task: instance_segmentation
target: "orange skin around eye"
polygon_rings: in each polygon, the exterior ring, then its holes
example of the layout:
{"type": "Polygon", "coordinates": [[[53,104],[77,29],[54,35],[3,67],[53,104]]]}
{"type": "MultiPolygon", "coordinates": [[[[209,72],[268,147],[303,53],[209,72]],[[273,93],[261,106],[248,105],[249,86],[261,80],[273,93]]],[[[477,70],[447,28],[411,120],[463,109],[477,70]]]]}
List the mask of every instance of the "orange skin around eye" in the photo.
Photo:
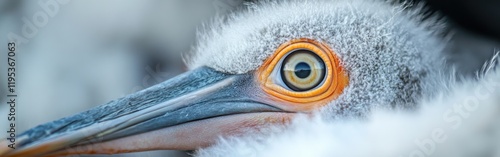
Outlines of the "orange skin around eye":
{"type": "Polygon", "coordinates": [[[284,101],[291,105],[286,107],[292,111],[310,111],[325,105],[338,97],[342,93],[344,88],[348,85],[348,77],[340,63],[340,61],[333,50],[332,50],[324,44],[311,39],[301,38],[284,43],[280,46],[271,57],[268,58],[260,68],[256,71],[262,89],[268,94],[279,101],[284,101]],[[289,90],[273,82],[270,76],[273,71],[277,66],[282,57],[291,52],[298,49],[306,49],[311,51],[318,55],[325,62],[326,73],[324,83],[318,87],[309,91],[299,92],[289,90]]]}

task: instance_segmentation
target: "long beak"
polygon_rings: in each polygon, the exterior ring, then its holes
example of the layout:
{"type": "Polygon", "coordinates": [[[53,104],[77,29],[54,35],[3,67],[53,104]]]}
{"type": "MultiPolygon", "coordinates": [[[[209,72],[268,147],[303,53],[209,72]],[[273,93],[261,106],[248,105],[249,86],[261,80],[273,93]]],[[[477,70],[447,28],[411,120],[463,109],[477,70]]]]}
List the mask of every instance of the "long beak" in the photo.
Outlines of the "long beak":
{"type": "MultiPolygon", "coordinates": [[[[256,87],[252,74],[231,75],[218,72],[207,67],[203,67],[186,73],[144,90],[113,101],[84,112],[35,127],[23,133],[16,138],[16,150],[8,147],[0,147],[0,156],[33,156],[48,155],[53,156],[77,154],[105,154],[163,149],[189,150],[207,146],[214,142],[218,136],[237,134],[245,128],[264,125],[271,123],[285,123],[293,114],[284,111],[263,96],[256,87]]],[[[8,145],[9,140],[0,141],[0,145],[8,145]]]]}

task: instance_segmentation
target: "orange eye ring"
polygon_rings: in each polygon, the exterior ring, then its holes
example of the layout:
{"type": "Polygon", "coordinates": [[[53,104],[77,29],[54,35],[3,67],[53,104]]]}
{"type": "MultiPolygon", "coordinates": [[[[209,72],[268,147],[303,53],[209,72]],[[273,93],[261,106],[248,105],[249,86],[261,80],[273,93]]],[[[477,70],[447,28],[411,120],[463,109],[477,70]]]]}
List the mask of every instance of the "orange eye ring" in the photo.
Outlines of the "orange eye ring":
{"type": "Polygon", "coordinates": [[[302,110],[311,110],[320,106],[322,106],[338,97],[342,93],[344,88],[348,85],[348,77],[340,63],[340,61],[333,50],[332,50],[324,44],[314,40],[305,38],[299,38],[285,43],[280,46],[271,57],[270,56],[257,71],[257,76],[263,90],[267,93],[280,100],[282,100],[296,104],[300,104],[300,106],[292,107],[302,110]],[[319,86],[309,91],[305,91],[299,92],[290,90],[276,84],[270,76],[271,76],[275,68],[279,67],[280,60],[288,54],[299,49],[306,49],[318,55],[324,62],[326,70],[326,74],[322,84],[319,86]]]}

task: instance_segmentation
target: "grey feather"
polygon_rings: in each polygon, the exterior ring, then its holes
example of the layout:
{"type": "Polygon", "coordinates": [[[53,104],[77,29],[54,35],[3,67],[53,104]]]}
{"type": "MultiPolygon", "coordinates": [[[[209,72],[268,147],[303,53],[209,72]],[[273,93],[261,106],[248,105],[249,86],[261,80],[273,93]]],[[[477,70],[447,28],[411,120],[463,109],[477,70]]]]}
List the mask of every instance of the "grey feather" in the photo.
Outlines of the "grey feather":
{"type": "Polygon", "coordinates": [[[330,0],[308,1],[288,0],[286,1],[265,1],[250,5],[247,10],[237,12],[227,17],[222,17],[214,19],[212,24],[202,31],[192,52],[189,53],[186,61],[191,69],[202,66],[208,66],[223,72],[237,74],[250,72],[255,70],[283,43],[298,38],[309,38],[326,43],[336,52],[349,75],[350,83],[341,96],[335,101],[328,105],[329,112],[338,117],[351,116],[362,116],[373,107],[396,108],[403,108],[410,109],[415,108],[415,100],[421,97],[423,93],[431,95],[442,83],[433,79],[443,77],[442,73],[444,69],[442,52],[446,44],[446,40],[437,36],[444,25],[432,18],[424,22],[419,12],[420,6],[414,10],[406,9],[404,5],[395,5],[385,2],[370,0],[366,1],[356,0],[330,0]]]}
{"type": "Polygon", "coordinates": [[[444,25],[432,18],[425,20],[419,14],[421,8],[405,9],[405,6],[381,1],[339,0],[301,1],[290,0],[276,2],[266,1],[248,6],[248,10],[223,18],[216,19],[201,36],[187,63],[193,68],[205,65],[227,73],[244,73],[251,72],[260,66],[265,59],[270,56],[280,44],[295,38],[311,38],[328,44],[340,57],[343,65],[348,72],[350,83],[342,95],[317,113],[315,117],[300,116],[290,125],[285,127],[277,126],[247,134],[242,137],[221,138],[217,145],[197,151],[197,156],[399,156],[498,156],[500,152],[497,151],[500,125],[494,120],[499,118],[499,89],[500,72],[494,70],[492,65],[495,59],[485,67],[478,79],[466,79],[459,81],[455,79],[453,71],[446,68],[442,52],[447,43],[447,39],[438,37],[444,25]],[[470,116],[460,116],[460,123],[449,119],[454,116],[457,107],[469,107],[470,116]],[[437,142],[434,138],[435,130],[444,134],[437,142]],[[434,144],[422,147],[421,143],[430,141],[434,144]],[[471,110],[470,102],[479,107],[471,110]]]}

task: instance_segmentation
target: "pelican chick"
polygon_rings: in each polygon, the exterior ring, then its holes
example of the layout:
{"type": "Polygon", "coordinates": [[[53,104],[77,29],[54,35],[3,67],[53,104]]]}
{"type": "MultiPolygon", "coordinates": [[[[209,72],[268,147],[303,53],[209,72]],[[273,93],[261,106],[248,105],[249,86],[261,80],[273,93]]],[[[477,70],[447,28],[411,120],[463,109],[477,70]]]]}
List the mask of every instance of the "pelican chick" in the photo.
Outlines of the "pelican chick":
{"type": "Polygon", "coordinates": [[[325,119],[336,120],[347,118],[368,118],[373,109],[415,110],[423,97],[431,96],[442,88],[444,69],[442,51],[447,42],[438,36],[442,25],[434,20],[423,21],[418,10],[405,10],[403,6],[372,0],[328,0],[308,1],[289,0],[277,2],[266,1],[251,5],[247,9],[225,17],[215,19],[212,24],[204,29],[191,53],[186,55],[186,63],[190,66],[190,71],[152,87],[102,105],[87,111],[32,128],[17,137],[16,149],[0,148],[0,156],[36,156],[43,155],[56,156],[78,154],[109,154],[164,149],[191,150],[206,147],[215,143],[219,137],[242,135],[250,136],[248,130],[265,128],[269,126],[286,124],[297,115],[307,114],[311,115],[322,114],[325,119]]]}

